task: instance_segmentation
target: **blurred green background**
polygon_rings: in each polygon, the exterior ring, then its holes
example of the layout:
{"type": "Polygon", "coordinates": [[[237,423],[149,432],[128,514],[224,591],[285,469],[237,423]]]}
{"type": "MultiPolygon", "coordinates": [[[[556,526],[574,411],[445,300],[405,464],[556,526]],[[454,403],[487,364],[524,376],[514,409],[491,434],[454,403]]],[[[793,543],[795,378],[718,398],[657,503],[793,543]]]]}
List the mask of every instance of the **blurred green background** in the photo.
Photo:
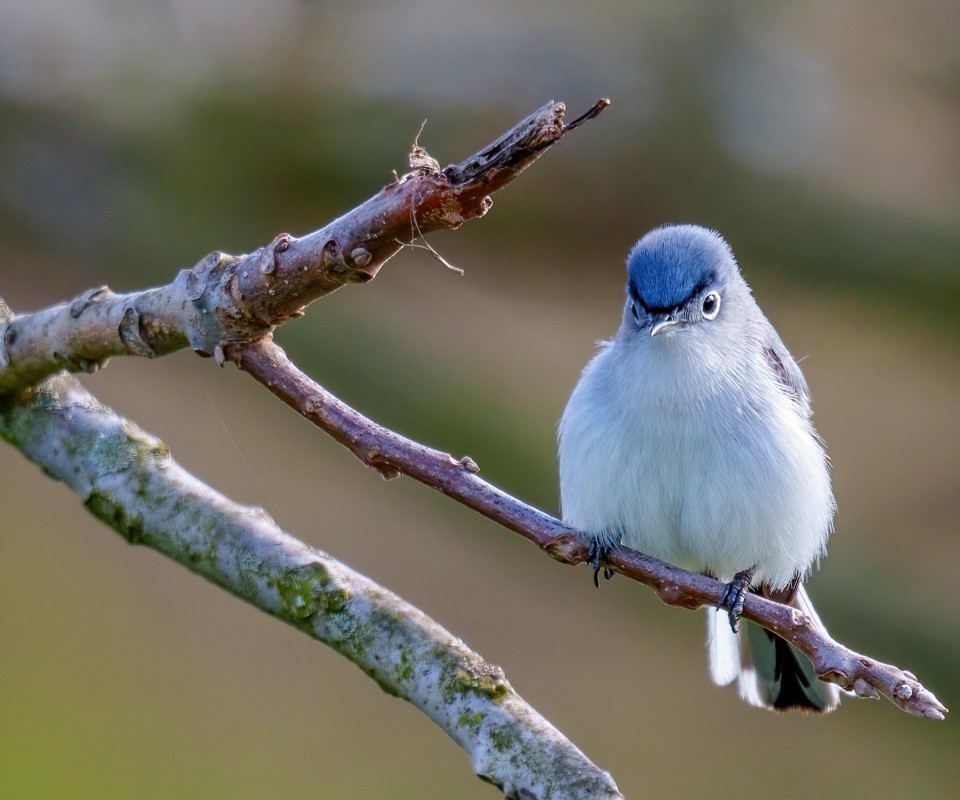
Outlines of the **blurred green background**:
{"type": "MultiPolygon", "coordinates": [[[[485,476],[527,501],[557,512],[554,425],[595,341],[612,333],[620,315],[624,255],[638,235],[665,221],[697,221],[723,231],[759,300],[804,368],[814,394],[817,426],[830,447],[840,512],[830,554],[810,589],[831,632],[855,649],[913,670],[949,706],[960,706],[960,608],[954,587],[960,555],[960,78],[960,4],[947,2],[655,3],[298,2],[294,0],[111,3],[92,0],[5,0],[0,7],[0,292],[17,311],[36,309],[105,282],[118,292],[165,282],[213,249],[248,252],[282,231],[305,233],[355,205],[404,169],[407,148],[426,117],[420,140],[443,164],[464,158],[550,98],[566,101],[572,117],[606,94],[614,104],[498,196],[488,217],[430,241],[467,274],[459,279],[421,251],[402,252],[371,285],[337,292],[279,334],[280,343],[317,379],[373,418],[432,445],[476,458],[485,476]]],[[[84,381],[97,396],[168,442],[181,464],[238,501],[265,506],[288,531],[329,552],[413,601],[505,671],[516,689],[616,778],[626,795],[953,798],[960,792],[957,725],[911,719],[885,702],[848,701],[830,718],[779,717],[748,708],[706,678],[702,616],[665,608],[646,590],[620,578],[594,591],[588,570],[564,570],[522,540],[408,480],[385,482],[242,376],[185,353],[150,363],[124,358],[84,381]]],[[[0,797],[494,797],[497,791],[474,778],[464,754],[415,709],[384,694],[350,663],[149,551],[128,546],[84,512],[79,500],[5,446],[0,448],[0,797]]]]}

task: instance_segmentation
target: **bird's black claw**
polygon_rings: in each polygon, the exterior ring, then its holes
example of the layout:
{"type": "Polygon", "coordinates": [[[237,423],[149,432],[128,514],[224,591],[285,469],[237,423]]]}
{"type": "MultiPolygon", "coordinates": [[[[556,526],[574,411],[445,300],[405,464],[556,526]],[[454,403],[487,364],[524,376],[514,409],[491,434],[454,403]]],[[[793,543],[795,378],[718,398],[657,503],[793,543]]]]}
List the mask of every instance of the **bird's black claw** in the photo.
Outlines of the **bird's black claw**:
{"type": "Polygon", "coordinates": [[[744,601],[755,572],[755,567],[737,573],[731,582],[726,585],[725,591],[721,599],[720,608],[727,610],[730,626],[734,633],[738,633],[740,628],[739,622],[743,611],[744,601]]]}
{"type": "Polygon", "coordinates": [[[591,543],[588,552],[588,559],[594,568],[594,581],[595,587],[599,588],[599,575],[602,568],[605,580],[609,580],[614,576],[614,571],[602,563],[605,561],[610,548],[601,544],[596,538],[591,543]]]}

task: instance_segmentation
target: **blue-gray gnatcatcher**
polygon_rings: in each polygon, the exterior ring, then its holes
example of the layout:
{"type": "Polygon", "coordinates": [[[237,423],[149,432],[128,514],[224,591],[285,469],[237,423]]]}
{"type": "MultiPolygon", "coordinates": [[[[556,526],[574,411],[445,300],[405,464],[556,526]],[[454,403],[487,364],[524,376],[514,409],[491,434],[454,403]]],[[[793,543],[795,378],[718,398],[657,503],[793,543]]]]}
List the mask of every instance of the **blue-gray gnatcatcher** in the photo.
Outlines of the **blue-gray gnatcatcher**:
{"type": "Polygon", "coordinates": [[[793,605],[819,622],[802,582],[824,551],[835,511],[826,453],[812,424],[809,391],[800,369],[753,298],[727,243],[716,233],[693,224],[657,228],[641,238],[629,254],[627,294],[621,325],[611,341],[602,343],[571,396],[558,429],[562,511],[565,522],[588,535],[597,570],[607,549],[620,543],[673,564],[729,582],[725,603],[730,620],[718,609],[708,609],[708,647],[711,677],[722,686],[737,680],[741,696],[751,704],[781,710],[830,711],[839,703],[838,687],[818,680],[808,660],[778,637],[749,622],[737,633],[744,594],[748,589],[793,605]]]}

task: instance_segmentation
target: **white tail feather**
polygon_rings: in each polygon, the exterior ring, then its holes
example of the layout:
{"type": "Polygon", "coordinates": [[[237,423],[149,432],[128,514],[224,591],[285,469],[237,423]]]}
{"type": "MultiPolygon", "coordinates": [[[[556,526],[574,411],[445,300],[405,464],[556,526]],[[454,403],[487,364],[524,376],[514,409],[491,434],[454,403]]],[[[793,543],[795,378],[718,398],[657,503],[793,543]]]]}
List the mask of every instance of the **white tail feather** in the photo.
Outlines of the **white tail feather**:
{"type": "MultiPolygon", "coordinates": [[[[779,692],[779,678],[772,680],[776,640],[764,636],[748,635],[746,631],[736,635],[730,628],[726,611],[712,608],[707,608],[707,643],[709,670],[712,680],[719,685],[727,685],[736,680],[741,698],[751,705],[766,708],[774,708],[774,702],[779,692]],[[754,653],[752,647],[760,647],[760,652],[754,653]]],[[[807,661],[803,660],[800,667],[813,688],[805,690],[815,705],[814,710],[831,711],[839,704],[840,690],[836,685],[818,681],[807,661]]],[[[790,605],[809,615],[817,626],[826,631],[802,584],[797,591],[790,605]]],[[[805,658],[798,654],[797,659],[805,658]]]]}
{"type": "Polygon", "coordinates": [[[726,613],[718,609],[707,608],[707,640],[708,660],[711,678],[715,684],[722,686],[730,684],[741,675],[741,663],[739,637],[732,631],[728,623],[726,613]]]}

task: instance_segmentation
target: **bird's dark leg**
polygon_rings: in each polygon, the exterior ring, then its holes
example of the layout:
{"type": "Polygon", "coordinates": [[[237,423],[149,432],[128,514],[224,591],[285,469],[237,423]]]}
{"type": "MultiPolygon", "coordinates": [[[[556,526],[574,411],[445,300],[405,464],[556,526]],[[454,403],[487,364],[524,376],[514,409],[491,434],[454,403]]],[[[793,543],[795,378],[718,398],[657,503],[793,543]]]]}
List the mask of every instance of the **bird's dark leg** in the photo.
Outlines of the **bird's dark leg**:
{"type": "Polygon", "coordinates": [[[602,567],[605,580],[609,580],[613,577],[614,573],[610,568],[603,565],[610,548],[602,544],[599,539],[595,537],[592,540],[588,550],[588,559],[594,568],[594,584],[599,589],[599,574],[602,567]]]}
{"type": "Polygon", "coordinates": [[[734,634],[739,632],[739,623],[743,610],[745,598],[756,570],[755,566],[749,569],[738,572],[730,583],[726,584],[725,591],[721,599],[720,608],[727,610],[730,624],[734,634]]]}

